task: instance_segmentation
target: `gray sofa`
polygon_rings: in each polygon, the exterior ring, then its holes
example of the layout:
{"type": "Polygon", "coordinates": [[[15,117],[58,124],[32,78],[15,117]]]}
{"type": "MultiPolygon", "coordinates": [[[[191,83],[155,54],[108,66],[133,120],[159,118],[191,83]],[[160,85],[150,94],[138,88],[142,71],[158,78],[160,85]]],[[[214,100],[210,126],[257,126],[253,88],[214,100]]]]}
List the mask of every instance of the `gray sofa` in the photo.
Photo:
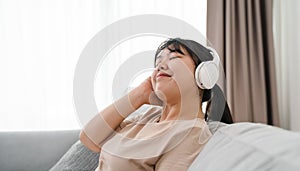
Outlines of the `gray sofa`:
{"type": "Polygon", "coordinates": [[[0,171],[28,171],[38,171],[49,170],[67,151],[79,138],[79,130],[73,130],[71,131],[45,131],[37,132],[39,131],[27,132],[0,132],[0,171]]]}
{"type": "MultiPolygon", "coordinates": [[[[217,122],[209,122],[210,129],[214,134],[202,151],[190,166],[189,171],[196,171],[200,170],[207,171],[223,171],[246,170],[250,171],[265,170],[276,170],[280,171],[284,170],[293,171],[300,170],[300,134],[275,127],[268,126],[263,124],[247,123],[239,123],[228,125],[217,122]]],[[[79,130],[72,131],[26,132],[0,132],[0,171],[18,170],[39,171],[48,170],[55,165],[54,170],[90,170],[88,169],[81,169],[71,166],[66,166],[69,160],[73,160],[73,164],[88,159],[85,163],[89,165],[88,162],[93,162],[93,167],[97,165],[98,156],[86,149],[84,155],[88,155],[89,157],[78,156],[81,151],[78,152],[82,145],[78,148],[80,144],[78,141],[79,130]],[[74,154],[74,149],[77,150],[77,154],[74,154]]]]}

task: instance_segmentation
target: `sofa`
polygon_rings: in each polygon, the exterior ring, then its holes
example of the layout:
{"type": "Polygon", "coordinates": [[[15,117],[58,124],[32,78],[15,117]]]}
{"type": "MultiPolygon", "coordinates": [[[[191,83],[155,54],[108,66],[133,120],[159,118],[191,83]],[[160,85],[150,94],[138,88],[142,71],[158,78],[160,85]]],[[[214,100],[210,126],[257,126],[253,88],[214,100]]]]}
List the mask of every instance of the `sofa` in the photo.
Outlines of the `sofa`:
{"type": "MultiPolygon", "coordinates": [[[[300,171],[300,133],[285,130],[280,128],[257,123],[242,122],[228,125],[220,122],[209,122],[208,124],[213,135],[191,165],[189,171],[246,171],[274,170],[275,171],[300,171]]],[[[99,154],[92,152],[83,146],[78,140],[80,130],[72,130],[68,131],[53,131],[31,132],[0,132],[0,171],[15,171],[19,170],[26,171],[38,171],[49,170],[53,171],[57,170],[74,171],[93,170],[97,165],[99,154]]]]}

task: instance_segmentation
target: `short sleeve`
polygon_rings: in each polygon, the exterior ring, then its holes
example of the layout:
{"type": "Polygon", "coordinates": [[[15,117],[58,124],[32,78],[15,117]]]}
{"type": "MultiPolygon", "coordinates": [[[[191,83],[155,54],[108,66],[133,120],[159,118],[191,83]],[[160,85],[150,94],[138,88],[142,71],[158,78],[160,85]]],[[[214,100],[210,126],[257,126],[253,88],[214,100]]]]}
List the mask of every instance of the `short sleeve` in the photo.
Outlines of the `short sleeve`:
{"type": "Polygon", "coordinates": [[[116,130],[117,131],[119,131],[124,128],[128,125],[132,123],[134,123],[138,121],[142,116],[142,114],[138,114],[140,115],[137,115],[133,117],[124,119],[116,130]]]}
{"type": "Polygon", "coordinates": [[[152,122],[154,118],[158,115],[160,115],[161,111],[161,107],[149,105],[144,105],[131,114],[122,122],[121,123],[117,129],[117,131],[119,131],[124,128],[128,125],[134,123],[147,123],[152,122]]]}

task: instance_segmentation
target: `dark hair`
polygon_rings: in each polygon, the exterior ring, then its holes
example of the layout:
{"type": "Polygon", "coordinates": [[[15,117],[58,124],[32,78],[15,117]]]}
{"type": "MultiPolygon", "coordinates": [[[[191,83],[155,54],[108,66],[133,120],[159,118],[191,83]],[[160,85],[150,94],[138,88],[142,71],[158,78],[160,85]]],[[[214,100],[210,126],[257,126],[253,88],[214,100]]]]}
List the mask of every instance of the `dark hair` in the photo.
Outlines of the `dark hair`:
{"type": "Polygon", "coordinates": [[[234,122],[233,121],[230,110],[225,97],[222,90],[221,89],[218,85],[216,85],[211,89],[212,95],[211,99],[207,102],[205,114],[205,120],[208,121],[220,121],[224,123],[230,124],[234,122]]]}
{"type": "MultiPolygon", "coordinates": [[[[154,63],[155,65],[157,56],[162,50],[167,48],[169,51],[173,52],[177,52],[184,55],[184,54],[180,48],[181,47],[185,49],[192,58],[194,62],[196,67],[203,61],[213,60],[213,57],[209,50],[202,45],[197,42],[190,40],[178,38],[170,38],[163,42],[158,48],[155,54],[155,58],[154,63]]],[[[226,123],[233,123],[230,110],[226,101],[225,100],[225,105],[223,104],[225,106],[222,114],[222,118],[214,116],[210,116],[214,114],[215,110],[213,110],[209,109],[218,106],[216,103],[211,103],[216,101],[212,101],[212,96],[214,95],[216,100],[218,97],[219,93],[217,94],[212,92],[212,89],[204,89],[202,100],[202,103],[207,101],[207,108],[205,114],[205,120],[208,121],[210,120],[219,121],[226,123]]],[[[221,114],[217,114],[215,115],[219,115],[221,114]]]]}

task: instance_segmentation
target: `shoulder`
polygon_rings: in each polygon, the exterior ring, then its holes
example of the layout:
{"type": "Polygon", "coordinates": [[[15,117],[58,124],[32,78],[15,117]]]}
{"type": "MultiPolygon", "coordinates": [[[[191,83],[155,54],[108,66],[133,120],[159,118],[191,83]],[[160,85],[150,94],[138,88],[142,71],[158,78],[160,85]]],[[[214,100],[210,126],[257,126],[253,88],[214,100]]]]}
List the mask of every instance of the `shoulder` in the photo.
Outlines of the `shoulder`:
{"type": "Polygon", "coordinates": [[[205,120],[197,118],[197,119],[192,120],[188,121],[185,121],[185,123],[179,124],[175,126],[179,128],[178,130],[177,130],[183,138],[181,141],[178,141],[178,147],[183,147],[184,149],[186,145],[189,146],[188,144],[193,144],[190,149],[190,150],[194,150],[191,148],[197,148],[204,145],[207,141],[211,138],[212,134],[210,131],[208,126],[205,120]],[[184,136],[181,135],[184,134],[184,136]]]}

